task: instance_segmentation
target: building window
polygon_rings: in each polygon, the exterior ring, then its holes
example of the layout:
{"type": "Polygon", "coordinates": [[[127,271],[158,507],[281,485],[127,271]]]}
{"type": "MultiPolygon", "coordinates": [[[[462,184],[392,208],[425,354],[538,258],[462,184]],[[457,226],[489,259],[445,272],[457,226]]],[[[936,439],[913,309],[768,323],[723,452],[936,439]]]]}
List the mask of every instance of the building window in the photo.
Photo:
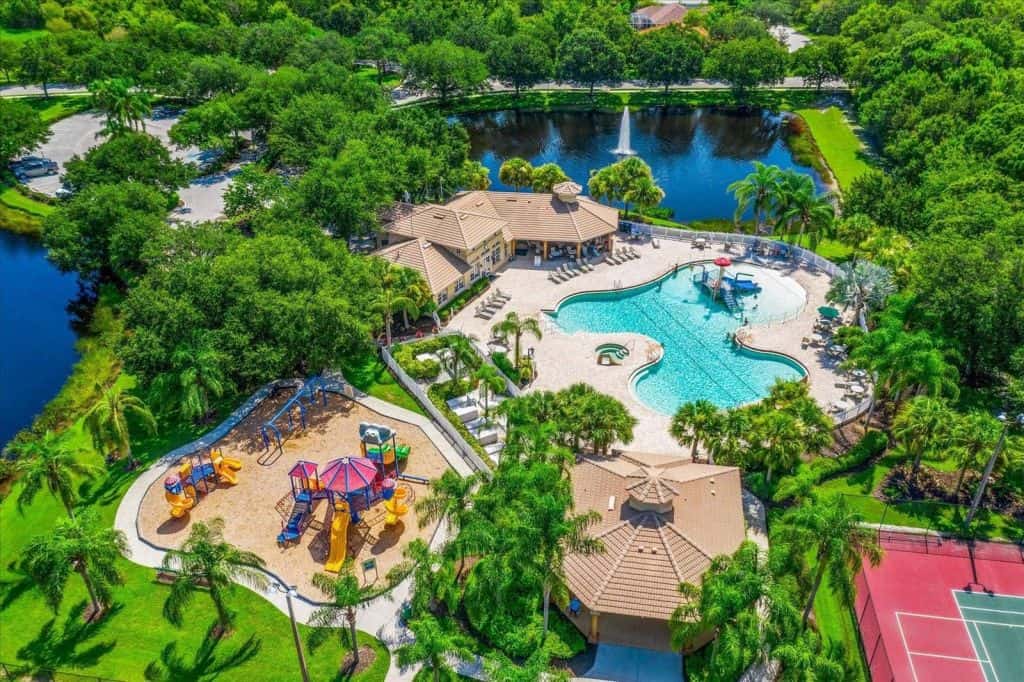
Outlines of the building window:
{"type": "Polygon", "coordinates": [[[438,305],[442,305],[446,303],[448,299],[448,294],[446,290],[438,294],[438,305]]]}
{"type": "Polygon", "coordinates": [[[458,292],[464,289],[466,285],[465,278],[460,278],[455,284],[454,291],[458,292]]]}
{"type": "Polygon", "coordinates": [[[501,245],[494,247],[494,248],[491,254],[491,262],[495,263],[499,263],[501,260],[501,245]]]}

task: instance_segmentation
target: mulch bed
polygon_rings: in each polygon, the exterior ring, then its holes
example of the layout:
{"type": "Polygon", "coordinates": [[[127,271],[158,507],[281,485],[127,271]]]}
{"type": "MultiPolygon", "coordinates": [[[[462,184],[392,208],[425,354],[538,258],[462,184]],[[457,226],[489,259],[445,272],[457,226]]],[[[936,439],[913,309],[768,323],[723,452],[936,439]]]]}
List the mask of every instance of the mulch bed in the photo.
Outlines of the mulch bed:
{"type": "Polygon", "coordinates": [[[359,660],[357,664],[353,661],[353,655],[350,651],[342,661],[340,671],[344,677],[349,677],[354,676],[364,671],[373,665],[376,657],[376,651],[371,647],[367,645],[360,645],[358,649],[359,655],[359,660]]]}
{"type": "MultiPolygon", "coordinates": [[[[881,483],[875,496],[882,501],[891,503],[909,501],[930,501],[964,505],[970,505],[981,476],[976,472],[968,472],[965,476],[958,496],[956,493],[956,485],[959,475],[958,471],[939,471],[922,464],[915,476],[912,472],[912,465],[907,463],[894,467],[881,483]]],[[[982,505],[986,509],[1002,514],[1024,519],[1024,500],[1014,495],[997,485],[997,479],[993,477],[986,488],[982,505]]]]}

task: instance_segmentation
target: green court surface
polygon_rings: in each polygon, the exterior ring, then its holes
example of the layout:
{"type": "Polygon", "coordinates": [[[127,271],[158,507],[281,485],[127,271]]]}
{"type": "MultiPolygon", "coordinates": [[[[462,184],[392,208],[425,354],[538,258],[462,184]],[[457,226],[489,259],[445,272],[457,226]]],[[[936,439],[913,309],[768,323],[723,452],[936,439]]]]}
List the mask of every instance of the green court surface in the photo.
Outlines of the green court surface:
{"type": "Polygon", "coordinates": [[[980,664],[984,672],[987,682],[1007,682],[1024,680],[1024,597],[961,591],[957,590],[954,595],[980,664]]]}

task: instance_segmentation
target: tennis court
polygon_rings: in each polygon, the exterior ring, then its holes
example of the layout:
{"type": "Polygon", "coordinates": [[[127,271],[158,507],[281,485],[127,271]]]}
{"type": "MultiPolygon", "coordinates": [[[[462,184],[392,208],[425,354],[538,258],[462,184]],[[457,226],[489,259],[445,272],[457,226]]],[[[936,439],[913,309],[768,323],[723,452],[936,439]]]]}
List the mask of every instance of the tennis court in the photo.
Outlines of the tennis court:
{"type": "Polygon", "coordinates": [[[971,543],[950,539],[922,541],[880,533],[879,540],[886,554],[877,568],[866,564],[857,579],[857,617],[873,682],[1007,682],[1024,680],[1024,559],[1019,546],[996,543],[971,543]]]}

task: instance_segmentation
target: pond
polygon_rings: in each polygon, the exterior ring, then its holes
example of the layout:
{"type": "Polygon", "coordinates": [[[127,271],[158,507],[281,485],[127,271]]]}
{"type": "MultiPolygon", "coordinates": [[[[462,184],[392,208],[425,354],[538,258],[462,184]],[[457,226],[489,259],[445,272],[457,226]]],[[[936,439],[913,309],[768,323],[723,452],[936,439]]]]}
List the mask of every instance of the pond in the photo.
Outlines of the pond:
{"type": "Polygon", "coordinates": [[[76,337],[68,310],[69,301],[77,297],[79,290],[76,276],[62,274],[46,259],[46,250],[35,241],[0,230],[0,374],[4,386],[0,393],[0,446],[6,443],[21,429],[30,425],[34,417],[57,393],[65,381],[78,357],[75,347],[76,337]]]}
{"type": "MultiPolygon", "coordinates": [[[[825,187],[815,170],[795,162],[785,140],[788,131],[782,117],[765,110],[740,111],[717,108],[650,107],[630,112],[631,148],[651,167],[656,180],[666,193],[662,206],[672,209],[675,221],[733,217],[736,205],[726,186],[751,172],[753,160],[811,174],[820,191],[825,187]]],[[[536,166],[550,161],[559,164],[571,178],[585,186],[591,171],[613,163],[618,158],[612,152],[618,145],[622,112],[555,111],[551,112],[504,111],[458,116],[470,135],[471,156],[489,168],[492,190],[513,190],[498,180],[498,169],[505,159],[522,156],[536,166]]]]}

